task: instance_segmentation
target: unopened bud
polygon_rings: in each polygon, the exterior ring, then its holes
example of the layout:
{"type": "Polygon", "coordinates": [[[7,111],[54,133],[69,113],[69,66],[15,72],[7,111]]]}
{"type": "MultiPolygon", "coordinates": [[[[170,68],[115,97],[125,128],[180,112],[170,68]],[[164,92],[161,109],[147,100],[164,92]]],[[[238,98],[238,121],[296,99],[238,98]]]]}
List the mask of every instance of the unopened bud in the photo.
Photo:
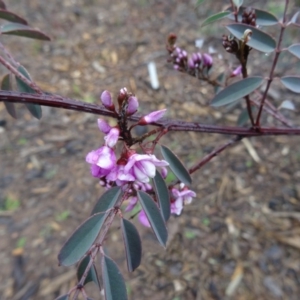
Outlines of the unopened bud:
{"type": "Polygon", "coordinates": [[[109,91],[105,90],[101,95],[100,97],[101,101],[105,108],[111,111],[114,111],[115,109],[112,99],[111,95],[109,91]]]}
{"type": "Polygon", "coordinates": [[[138,125],[147,125],[147,124],[155,122],[159,120],[165,114],[166,110],[167,109],[162,109],[164,110],[155,111],[145,116],[144,116],[139,120],[138,125]]]}
{"type": "Polygon", "coordinates": [[[134,96],[130,96],[128,100],[128,106],[126,111],[127,115],[131,115],[135,113],[137,110],[139,106],[138,99],[134,96]]]}
{"type": "Polygon", "coordinates": [[[98,119],[98,127],[100,130],[101,131],[105,134],[106,134],[111,130],[111,126],[104,120],[102,119],[98,119]]]}

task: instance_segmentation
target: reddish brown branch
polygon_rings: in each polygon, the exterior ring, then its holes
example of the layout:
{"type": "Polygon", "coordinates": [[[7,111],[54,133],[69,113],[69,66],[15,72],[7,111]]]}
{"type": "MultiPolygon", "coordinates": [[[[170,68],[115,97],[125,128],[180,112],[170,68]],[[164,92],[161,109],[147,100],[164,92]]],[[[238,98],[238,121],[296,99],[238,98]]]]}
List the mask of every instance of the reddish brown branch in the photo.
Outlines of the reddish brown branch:
{"type": "MultiPolygon", "coordinates": [[[[232,126],[223,126],[209,125],[192,122],[188,122],[177,120],[169,120],[165,119],[152,124],[153,125],[166,128],[169,131],[190,131],[208,133],[214,133],[232,135],[236,135],[245,137],[260,136],[285,135],[300,135],[300,128],[294,128],[262,127],[257,130],[251,128],[247,128],[232,126]]],[[[109,117],[116,118],[115,114],[96,104],[85,103],[71,99],[62,97],[58,95],[49,95],[45,94],[41,95],[35,94],[30,94],[14,92],[0,91],[0,102],[3,101],[15,103],[30,103],[53,107],[62,108],[70,110],[80,111],[109,117]]],[[[128,116],[128,120],[136,122],[140,119],[140,115],[128,116]]]]}

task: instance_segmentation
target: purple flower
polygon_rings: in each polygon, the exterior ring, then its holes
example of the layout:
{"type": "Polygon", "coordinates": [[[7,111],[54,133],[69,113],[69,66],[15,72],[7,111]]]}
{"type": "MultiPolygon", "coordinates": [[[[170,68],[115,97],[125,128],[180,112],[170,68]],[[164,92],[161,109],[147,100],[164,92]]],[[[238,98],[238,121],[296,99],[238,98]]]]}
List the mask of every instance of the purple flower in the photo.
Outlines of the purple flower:
{"type": "Polygon", "coordinates": [[[124,169],[125,166],[123,165],[116,165],[106,177],[108,181],[117,182],[115,183],[119,186],[123,186],[127,184],[128,182],[132,182],[136,180],[135,176],[129,172],[125,172],[124,169]]]}
{"type": "Polygon", "coordinates": [[[178,199],[171,203],[171,213],[173,214],[180,215],[182,211],[183,207],[183,202],[181,198],[178,198],[178,199]]]}
{"type": "Polygon", "coordinates": [[[105,145],[111,148],[113,148],[116,144],[118,140],[120,132],[121,131],[117,128],[115,127],[111,129],[108,134],[104,137],[105,141],[105,145]]]}
{"type": "Polygon", "coordinates": [[[129,203],[125,210],[125,212],[128,212],[133,210],[133,209],[136,205],[138,200],[137,197],[131,197],[129,201],[129,203]]]}
{"type": "Polygon", "coordinates": [[[161,109],[163,110],[154,111],[147,115],[142,117],[139,121],[138,124],[140,125],[144,125],[158,121],[165,113],[167,109],[161,109]]]}
{"type": "Polygon", "coordinates": [[[109,91],[105,90],[101,95],[100,100],[101,98],[101,101],[105,108],[107,108],[109,110],[114,111],[115,109],[112,99],[111,95],[109,91]]]}
{"type": "Polygon", "coordinates": [[[180,215],[184,205],[190,204],[192,202],[192,198],[196,197],[196,193],[193,191],[188,189],[185,185],[181,183],[180,185],[180,189],[179,190],[175,188],[172,189],[172,195],[173,193],[174,200],[171,204],[171,213],[176,213],[174,214],[180,215]]]}
{"type": "Polygon", "coordinates": [[[132,96],[131,95],[128,99],[128,103],[127,112],[126,110],[127,114],[127,115],[131,115],[135,113],[137,110],[139,106],[138,99],[136,97],[132,96]]]}
{"type": "MultiPolygon", "coordinates": [[[[96,150],[93,150],[87,154],[86,158],[86,162],[91,163],[89,164],[95,165],[103,169],[111,171],[115,166],[116,164],[116,157],[114,151],[110,148],[106,146],[104,146],[96,150]]],[[[97,169],[94,166],[95,170],[97,169]]]]}
{"type": "Polygon", "coordinates": [[[141,210],[138,216],[138,221],[139,219],[140,223],[146,227],[151,227],[151,226],[147,217],[144,210],[141,210]]]}
{"type": "Polygon", "coordinates": [[[208,68],[208,69],[212,67],[213,62],[213,58],[208,54],[204,53],[202,57],[203,57],[203,66],[208,68]]]}
{"type": "Polygon", "coordinates": [[[164,167],[169,165],[167,161],[162,160],[158,160],[155,156],[156,155],[147,155],[133,154],[128,160],[128,161],[124,168],[124,173],[133,175],[137,181],[144,183],[148,183],[150,181],[149,178],[154,178],[156,171],[156,166],[160,167],[164,167]]]}
{"type": "Polygon", "coordinates": [[[106,121],[102,119],[98,119],[98,126],[99,130],[105,134],[109,133],[109,132],[111,129],[112,128],[106,121]]]}
{"type": "Polygon", "coordinates": [[[231,77],[235,77],[241,74],[242,72],[242,66],[241,65],[239,66],[231,73],[231,77]]]}

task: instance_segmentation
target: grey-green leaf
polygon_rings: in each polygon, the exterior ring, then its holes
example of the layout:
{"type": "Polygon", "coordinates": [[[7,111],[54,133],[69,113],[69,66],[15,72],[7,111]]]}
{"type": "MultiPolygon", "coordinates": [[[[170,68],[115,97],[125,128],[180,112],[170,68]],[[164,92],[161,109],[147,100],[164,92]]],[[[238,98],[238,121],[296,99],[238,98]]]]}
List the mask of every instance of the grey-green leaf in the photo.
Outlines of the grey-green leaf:
{"type": "Polygon", "coordinates": [[[156,204],[150,196],[146,193],[142,191],[137,191],[138,198],[142,207],[157,238],[161,245],[165,247],[167,242],[168,234],[166,226],[164,221],[158,208],[156,204]]]}
{"type": "Polygon", "coordinates": [[[45,34],[39,30],[34,28],[29,27],[29,26],[17,23],[11,23],[1,26],[1,32],[2,34],[13,35],[35,39],[50,41],[50,37],[45,34]]]}
{"type": "MultiPolygon", "coordinates": [[[[41,119],[42,115],[42,113],[41,106],[37,104],[26,103],[25,105],[32,115],[38,119],[41,119]]],[[[14,77],[16,78],[17,87],[20,92],[29,93],[36,93],[34,89],[33,89],[19,78],[18,77],[14,77]]],[[[28,79],[31,81],[31,78],[27,70],[21,64],[18,68],[18,71],[28,79]]]]}
{"type": "Polygon", "coordinates": [[[260,86],[264,80],[263,77],[248,77],[232,84],[232,85],[228,86],[218,93],[212,100],[211,105],[215,107],[217,107],[229,104],[234,102],[248,95],[260,86]]]}
{"type": "Polygon", "coordinates": [[[117,187],[113,187],[106,191],[100,198],[93,209],[91,213],[91,215],[101,212],[105,212],[115,206],[121,194],[121,188],[116,186],[117,187]]]}
{"type": "MultiPolygon", "coordinates": [[[[255,9],[256,19],[256,23],[257,25],[266,26],[270,26],[275,25],[278,23],[278,19],[272,14],[266,11],[258,9],[255,9]]],[[[240,23],[242,19],[243,10],[244,12],[245,8],[245,7],[240,7],[238,13],[238,19],[240,23]]],[[[234,20],[235,20],[235,18],[233,14],[232,14],[228,16],[229,19],[234,20]]],[[[232,7],[231,7],[226,10],[232,12],[233,12],[232,7]]]]}
{"type": "Polygon", "coordinates": [[[247,43],[247,45],[257,50],[265,53],[269,53],[273,51],[276,47],[276,43],[274,39],[269,35],[258,29],[254,27],[249,25],[241,24],[234,23],[234,24],[227,25],[226,27],[230,32],[234,36],[239,39],[242,39],[245,31],[249,28],[252,32],[251,38],[247,43]]]}
{"type": "Polygon", "coordinates": [[[281,78],[281,80],[282,84],[288,89],[296,93],[300,93],[300,77],[298,76],[285,76],[281,78]]]}
{"type": "Polygon", "coordinates": [[[106,256],[102,256],[102,272],[105,295],[105,299],[108,300],[126,300],[128,299],[127,294],[126,287],[123,276],[122,275],[116,264],[113,260],[106,256]]]}
{"type": "Polygon", "coordinates": [[[169,164],[169,166],[177,178],[182,182],[187,185],[190,185],[192,181],[191,177],[189,173],[180,160],[169,148],[165,146],[161,146],[161,151],[164,158],[169,164]]]}
{"type": "Polygon", "coordinates": [[[70,266],[74,264],[80,260],[86,253],[90,248],[96,239],[106,218],[106,214],[102,213],[99,213],[94,215],[89,218],[79,226],[69,238],[60,251],[58,256],[59,264],[66,266],[70,266]]]}
{"type": "Polygon", "coordinates": [[[243,4],[243,0],[233,0],[233,2],[237,8],[240,8],[243,4]]]}
{"type": "MultiPolygon", "coordinates": [[[[10,74],[6,74],[3,78],[1,84],[1,90],[11,91],[12,89],[11,76],[10,74]]],[[[8,113],[14,118],[17,119],[17,116],[14,103],[4,101],[4,104],[8,113]]]]}
{"type": "Polygon", "coordinates": [[[141,262],[142,250],[142,246],[140,237],[138,232],[136,228],[131,222],[127,220],[122,218],[121,221],[121,226],[125,247],[126,255],[128,270],[130,272],[134,271],[140,264],[141,262]]]}
{"type": "Polygon", "coordinates": [[[160,210],[163,218],[165,222],[169,219],[170,215],[170,209],[171,211],[170,204],[170,198],[169,191],[165,182],[165,181],[162,176],[159,172],[160,171],[156,170],[156,174],[154,178],[153,179],[154,189],[156,193],[156,197],[158,201],[160,210]]]}
{"type": "MultiPolygon", "coordinates": [[[[94,264],[93,263],[86,277],[83,285],[85,285],[90,282],[94,282],[98,287],[100,290],[101,288],[97,272],[94,264]]],[[[82,276],[84,273],[86,269],[86,268],[90,262],[90,256],[88,255],[82,259],[77,268],[77,280],[80,281],[82,276]]]]}
{"type": "Polygon", "coordinates": [[[201,25],[201,27],[203,27],[207,25],[217,21],[221,19],[222,19],[230,14],[230,12],[228,11],[223,11],[225,12],[220,12],[210,16],[209,17],[205,19],[201,25]]]}
{"type": "Polygon", "coordinates": [[[300,44],[294,44],[290,46],[289,45],[288,51],[294,55],[299,59],[300,59],[300,44]]]}
{"type": "Polygon", "coordinates": [[[0,9],[0,19],[4,19],[9,21],[11,22],[18,23],[26,25],[28,24],[27,21],[16,14],[5,9],[0,9]]]}

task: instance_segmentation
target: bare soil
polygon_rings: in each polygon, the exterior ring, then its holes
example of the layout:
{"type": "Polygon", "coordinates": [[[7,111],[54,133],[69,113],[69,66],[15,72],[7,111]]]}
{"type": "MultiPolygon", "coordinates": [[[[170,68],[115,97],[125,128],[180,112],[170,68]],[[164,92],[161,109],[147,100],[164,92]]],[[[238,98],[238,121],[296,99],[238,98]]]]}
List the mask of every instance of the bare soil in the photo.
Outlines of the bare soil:
{"type": "MultiPolygon", "coordinates": [[[[144,251],[142,265],[132,274],[127,274],[122,241],[117,222],[113,227],[107,241],[108,252],[120,266],[126,279],[130,299],[174,300],[227,299],[300,299],[300,186],[299,181],[300,137],[270,137],[253,139],[235,145],[214,159],[194,175],[192,188],[198,193],[192,205],[186,206],[181,217],[172,217],[168,225],[170,236],[166,251],[158,245],[151,231],[136,223],[142,237],[144,251]]],[[[240,107],[227,111],[214,109],[208,106],[213,90],[194,79],[174,71],[167,61],[165,42],[170,31],[178,35],[178,44],[190,51],[195,51],[195,39],[204,38],[203,52],[214,46],[216,58],[220,53],[234,65],[234,58],[222,50],[221,36],[226,30],[216,24],[200,31],[200,23],[207,16],[225,7],[225,1],[208,1],[200,8],[195,8],[195,1],[132,0],[128,1],[58,0],[48,1],[24,0],[8,2],[8,8],[29,20],[30,24],[51,35],[53,41],[49,43],[10,36],[0,38],[18,61],[29,70],[33,78],[43,90],[86,101],[98,102],[100,93],[106,89],[116,94],[124,85],[140,99],[141,113],[168,107],[168,117],[204,123],[235,125],[240,107]],[[159,90],[152,90],[148,77],[147,64],[150,60],[156,62],[160,83],[159,90]]],[[[13,120],[0,103],[0,208],[0,300],[53,299],[75,285],[75,268],[58,267],[57,255],[62,245],[74,230],[89,214],[95,202],[103,191],[95,179],[91,177],[84,157],[90,150],[100,147],[104,139],[96,125],[97,116],[43,107],[43,117],[41,121],[34,120],[25,108],[18,106],[19,120],[13,120]]],[[[177,153],[188,166],[230,138],[225,136],[189,133],[171,133],[161,141],[177,153]]],[[[266,73],[269,58],[257,53],[253,57],[251,72],[255,74],[266,73]]],[[[273,88],[275,104],[293,97],[276,84],[273,88]]],[[[91,283],[87,291],[96,299],[103,299],[91,283]]],[[[295,113],[284,112],[289,119],[297,119],[295,113]]],[[[275,121],[270,117],[263,119],[267,125],[275,121]]]]}

